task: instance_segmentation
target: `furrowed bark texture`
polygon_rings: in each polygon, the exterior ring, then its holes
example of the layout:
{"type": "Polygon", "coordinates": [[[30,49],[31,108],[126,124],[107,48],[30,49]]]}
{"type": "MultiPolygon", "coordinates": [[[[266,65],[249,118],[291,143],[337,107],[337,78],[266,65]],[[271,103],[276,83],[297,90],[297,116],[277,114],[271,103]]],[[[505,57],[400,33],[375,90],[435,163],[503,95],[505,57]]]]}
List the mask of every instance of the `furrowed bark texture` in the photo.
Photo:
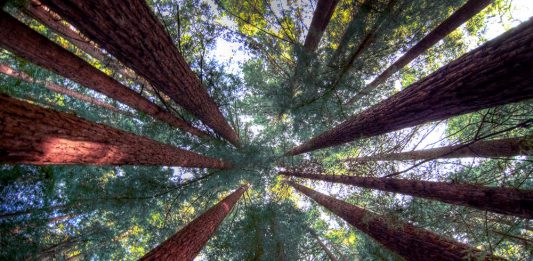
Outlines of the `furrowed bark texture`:
{"type": "Polygon", "coordinates": [[[283,171],[279,173],[288,176],[339,183],[361,187],[397,193],[430,199],[452,204],[460,205],[470,207],[502,214],[511,215],[524,218],[533,218],[533,190],[524,190],[508,188],[504,188],[486,187],[477,185],[422,181],[388,178],[361,177],[340,175],[322,175],[299,172],[291,172],[283,171]]]}
{"type": "Polygon", "coordinates": [[[327,27],[337,4],[338,4],[339,0],[319,0],[315,9],[310,27],[304,43],[304,49],[307,53],[311,53],[315,52],[322,37],[327,27]]]}
{"type": "Polygon", "coordinates": [[[38,21],[64,38],[79,49],[104,64],[115,72],[118,73],[130,81],[135,82],[145,87],[144,91],[153,96],[157,96],[160,95],[164,103],[169,103],[170,98],[164,94],[156,92],[150,84],[143,78],[138,76],[130,69],[125,67],[112,57],[108,55],[85,36],[71,28],[71,24],[66,24],[62,18],[40,2],[36,0],[31,0],[26,7],[22,11],[29,16],[38,21]]]}
{"type": "Polygon", "coordinates": [[[52,12],[38,1],[34,0],[30,0],[26,7],[21,11],[26,14],[32,18],[38,21],[64,38],[70,41],[81,50],[85,52],[94,58],[98,60],[103,61],[109,60],[107,56],[84,36],[73,30],[67,25],[62,23],[63,19],[56,14],[52,12]]]}
{"type": "Polygon", "coordinates": [[[364,89],[365,92],[376,87],[387,80],[390,76],[405,66],[421,54],[427,50],[461,25],[470,19],[490,4],[493,0],[470,0],[466,3],[421,40],[390,66],[364,89]]]}
{"type": "Polygon", "coordinates": [[[446,119],[450,117],[500,105],[527,100],[533,98],[533,31],[533,18],[526,22],[477,48],[396,94],[361,113],[350,118],[336,127],[317,136],[288,152],[289,156],[342,144],[361,138],[374,136],[432,121],[446,119]]]}
{"type": "Polygon", "coordinates": [[[60,164],[115,165],[157,165],[191,167],[224,169],[231,168],[231,164],[154,141],[150,139],[106,126],[101,124],[96,124],[69,114],[48,109],[17,100],[8,96],[0,95],[0,162],[14,164],[33,164],[37,165],[60,164]]]}
{"type": "Polygon", "coordinates": [[[230,212],[235,204],[240,198],[244,192],[248,189],[248,184],[241,187],[204,213],[191,222],[171,237],[152,250],[139,260],[173,260],[178,261],[193,260],[196,255],[200,252],[209,239],[215,232],[220,224],[230,212]]]}
{"type": "Polygon", "coordinates": [[[0,26],[3,28],[0,31],[0,46],[27,60],[72,80],[86,87],[90,88],[158,119],[200,137],[206,137],[207,134],[191,125],[187,122],[174,116],[148,100],[92,66],[80,58],[59,46],[17,20],[5,12],[0,12],[0,26]]]}
{"type": "Polygon", "coordinates": [[[361,163],[372,161],[390,161],[397,160],[401,161],[408,160],[420,160],[446,158],[484,157],[486,158],[499,157],[508,157],[520,155],[530,155],[533,150],[533,137],[518,137],[514,138],[511,138],[495,140],[483,140],[470,144],[462,144],[437,148],[423,150],[375,155],[356,158],[348,158],[343,161],[361,163]]]}
{"type": "Polygon", "coordinates": [[[299,191],[334,213],[390,250],[402,256],[407,260],[497,260],[501,260],[497,257],[491,256],[485,256],[478,250],[468,245],[445,238],[434,233],[414,226],[410,224],[392,220],[359,207],[331,197],[290,181],[286,182],[299,191]]]}
{"type": "Polygon", "coordinates": [[[4,74],[8,76],[16,78],[29,83],[33,83],[42,85],[49,90],[69,96],[89,103],[115,112],[124,114],[128,116],[133,116],[113,106],[98,99],[88,96],[82,94],[69,89],[58,85],[52,82],[44,81],[39,81],[34,79],[28,75],[23,72],[19,72],[5,64],[0,64],[0,73],[4,74]]]}
{"type": "Polygon", "coordinates": [[[193,72],[177,49],[162,25],[153,14],[144,0],[125,0],[121,1],[105,0],[66,1],[61,0],[46,0],[41,1],[75,26],[85,35],[96,42],[124,64],[146,79],[155,87],[167,94],[178,104],[196,116],[220,135],[235,145],[239,145],[238,136],[226,121],[215,103],[210,97],[198,78],[193,72]]]}

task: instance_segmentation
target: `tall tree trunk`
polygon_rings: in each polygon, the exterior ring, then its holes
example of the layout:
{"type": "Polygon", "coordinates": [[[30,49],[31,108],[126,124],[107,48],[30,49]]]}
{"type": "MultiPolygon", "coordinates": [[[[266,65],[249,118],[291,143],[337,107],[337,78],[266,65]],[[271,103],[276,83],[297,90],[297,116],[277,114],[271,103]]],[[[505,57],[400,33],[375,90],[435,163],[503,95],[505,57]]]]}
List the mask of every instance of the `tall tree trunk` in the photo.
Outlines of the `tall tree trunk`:
{"type": "Polygon", "coordinates": [[[401,57],[390,66],[374,80],[363,89],[361,91],[360,95],[353,97],[347,104],[353,104],[362,95],[375,88],[387,80],[392,75],[404,67],[421,54],[426,51],[454,30],[477,14],[491,3],[493,0],[470,0],[428,34],[414,46],[410,49],[401,57]]]}
{"type": "Polygon", "coordinates": [[[196,116],[223,137],[235,145],[239,144],[238,136],[226,121],[215,102],[210,98],[207,91],[177,49],[161,23],[156,19],[145,0],[127,0],[121,1],[103,0],[70,1],[56,0],[44,0],[43,2],[53,10],[79,29],[82,33],[100,45],[125,65],[146,79],[155,87],[167,94],[178,104],[196,116]]]}
{"type": "Polygon", "coordinates": [[[275,241],[276,256],[276,260],[283,261],[287,261],[288,259],[286,255],[284,245],[281,237],[280,236],[280,232],[279,225],[277,220],[277,216],[274,209],[272,209],[272,215],[270,221],[270,230],[271,228],[272,235],[275,241]]]}
{"type": "Polygon", "coordinates": [[[108,110],[123,114],[127,116],[133,117],[133,115],[119,109],[113,106],[98,99],[84,95],[75,91],[66,88],[58,85],[52,82],[35,80],[24,72],[19,72],[5,64],[0,64],[0,73],[4,74],[8,76],[16,78],[29,83],[39,84],[52,91],[66,95],[86,102],[96,106],[101,107],[108,110]]]}
{"type": "Polygon", "coordinates": [[[470,246],[438,235],[434,233],[397,220],[390,219],[386,217],[336,199],[303,186],[287,180],[287,183],[299,191],[334,213],[390,250],[402,256],[407,260],[484,260],[500,260],[500,258],[492,256],[485,256],[478,250],[470,246]]]}
{"type": "Polygon", "coordinates": [[[38,0],[31,0],[23,10],[21,11],[46,26],[70,42],[70,43],[89,55],[98,60],[107,67],[131,81],[143,85],[148,93],[153,96],[161,95],[162,102],[169,104],[170,98],[164,94],[160,94],[143,78],[138,76],[130,69],[123,66],[115,59],[106,54],[106,53],[87,38],[87,37],[76,31],[57,14],[52,11],[38,0]]]}
{"type": "Polygon", "coordinates": [[[120,83],[92,66],[80,58],[47,39],[47,38],[34,31],[5,12],[0,12],[0,26],[3,28],[0,31],[0,46],[36,64],[52,71],[62,76],[70,79],[84,86],[104,94],[129,106],[197,136],[202,137],[207,137],[207,134],[191,125],[187,122],[181,119],[176,117],[120,83]]]}
{"type": "Polygon", "coordinates": [[[240,198],[244,192],[248,189],[248,184],[241,187],[204,213],[191,222],[171,237],[145,255],[139,260],[174,260],[178,261],[191,260],[198,254],[210,238],[215,232],[220,224],[229,213],[235,204],[240,198]]]}
{"type": "Polygon", "coordinates": [[[530,20],[479,47],[398,93],[361,113],[350,118],[336,127],[317,136],[288,152],[290,156],[319,149],[338,145],[361,138],[374,136],[432,121],[446,119],[450,117],[500,105],[527,100],[533,97],[533,81],[531,77],[533,73],[533,19],[530,20]]]}
{"type": "Polygon", "coordinates": [[[359,4],[361,5],[354,16],[347,26],[338,44],[338,47],[333,54],[329,62],[330,65],[334,65],[342,54],[344,54],[346,48],[349,44],[351,40],[353,40],[356,35],[360,35],[363,36],[367,19],[369,15],[372,11],[372,3],[375,1],[369,0],[364,0],[364,2],[359,4]]]}
{"type": "Polygon", "coordinates": [[[339,175],[322,175],[299,172],[295,172],[281,171],[282,175],[346,184],[361,187],[397,193],[430,199],[452,204],[460,205],[470,207],[502,214],[511,215],[523,218],[533,218],[533,190],[524,190],[508,188],[501,188],[487,187],[478,185],[423,181],[387,178],[362,177],[339,175]]]}
{"type": "Polygon", "coordinates": [[[304,51],[308,53],[313,53],[315,52],[322,37],[329,23],[336,6],[340,0],[319,0],[315,9],[311,23],[305,40],[304,47],[304,51]]]}
{"type": "Polygon", "coordinates": [[[338,260],[335,256],[329,249],[325,244],[325,243],[321,241],[319,237],[316,233],[316,232],[311,229],[308,229],[309,233],[313,236],[322,249],[326,254],[331,261],[338,261],[338,260]]]}
{"type": "Polygon", "coordinates": [[[93,123],[69,114],[48,109],[17,100],[8,96],[0,95],[0,163],[20,163],[41,165],[54,164],[122,165],[158,165],[223,169],[230,168],[231,164],[157,142],[147,138],[116,129],[100,124],[93,123]]]}
{"type": "Polygon", "coordinates": [[[533,150],[533,136],[527,137],[519,137],[494,140],[482,140],[469,144],[462,144],[422,150],[384,154],[354,158],[348,158],[343,161],[348,162],[361,163],[373,161],[390,161],[397,160],[401,161],[410,160],[422,160],[446,158],[486,157],[484,158],[499,157],[510,157],[520,155],[529,155],[533,150]]]}

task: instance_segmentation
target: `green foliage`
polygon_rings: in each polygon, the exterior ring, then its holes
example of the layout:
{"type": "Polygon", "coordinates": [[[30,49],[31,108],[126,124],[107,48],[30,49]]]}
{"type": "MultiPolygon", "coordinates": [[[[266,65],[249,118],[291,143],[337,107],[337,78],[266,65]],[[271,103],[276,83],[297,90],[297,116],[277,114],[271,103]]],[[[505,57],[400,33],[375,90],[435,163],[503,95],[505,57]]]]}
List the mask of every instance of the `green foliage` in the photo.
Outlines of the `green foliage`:
{"type": "MultiPolygon", "coordinates": [[[[245,182],[253,185],[221,225],[202,252],[201,259],[212,260],[323,260],[328,258],[309,231],[314,231],[338,256],[345,255],[351,260],[399,260],[401,259],[323,208],[283,184],[277,173],[280,168],[298,168],[315,172],[379,177],[396,172],[402,178],[440,181],[531,189],[531,156],[499,159],[434,160],[427,162],[371,162],[363,164],[351,164],[340,162],[345,158],[490,139],[531,135],[532,104],[525,102],[498,107],[452,118],[444,122],[432,123],[296,157],[282,156],[289,149],[322,132],[417,81],[485,41],[490,23],[510,24],[513,19],[509,0],[499,0],[419,57],[382,86],[354,104],[346,104],[368,82],[465,2],[461,0],[445,1],[398,1],[372,42],[349,67],[349,59],[389,1],[374,1],[366,12],[361,12],[361,1],[342,0],[339,4],[316,52],[311,55],[303,53],[302,47],[315,6],[314,1],[150,0],[149,4],[182,54],[241,138],[243,146],[237,149],[220,139],[200,140],[104,96],[34,65],[4,50],[0,50],[0,61],[36,79],[49,81],[117,106],[134,117],[108,111],[93,105],[50,91],[39,84],[31,84],[0,74],[0,91],[14,97],[206,155],[232,162],[236,168],[224,171],[165,167],[125,166],[117,167],[0,165],[0,259],[65,259],[73,257],[90,260],[136,260],[245,182]],[[246,56],[236,73],[231,70],[233,63],[216,59],[217,52],[228,51],[219,46],[229,42],[240,46],[236,56],[246,56]],[[308,64],[301,72],[295,68],[302,60],[308,64]],[[294,88],[288,88],[295,79],[294,88]]],[[[380,214],[411,223],[513,260],[524,260],[533,254],[531,247],[531,227],[529,221],[442,203],[372,190],[301,180],[304,184],[380,214]]],[[[66,39],[20,13],[17,5],[11,4],[4,8],[36,30],[122,83],[163,107],[163,102],[137,82],[122,75],[107,64],[86,54],[66,39]]],[[[173,112],[203,129],[208,128],[173,102],[169,102],[173,112]]]]}

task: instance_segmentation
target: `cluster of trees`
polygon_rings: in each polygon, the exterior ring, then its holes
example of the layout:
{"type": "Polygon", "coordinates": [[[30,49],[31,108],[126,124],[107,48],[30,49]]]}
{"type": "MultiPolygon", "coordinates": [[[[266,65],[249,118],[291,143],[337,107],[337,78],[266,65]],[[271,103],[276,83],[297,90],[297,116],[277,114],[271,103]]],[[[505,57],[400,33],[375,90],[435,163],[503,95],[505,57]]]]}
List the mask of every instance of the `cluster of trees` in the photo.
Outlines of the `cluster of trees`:
{"type": "Polygon", "coordinates": [[[195,256],[209,260],[329,260],[526,259],[532,254],[533,189],[531,155],[533,148],[533,83],[533,19],[512,27],[514,2],[510,0],[458,0],[448,1],[370,0],[316,1],[156,0],[100,1],[16,0],[0,2],[0,183],[0,257],[10,259],[78,260],[95,259],[192,260],[195,256]],[[227,41],[241,45],[236,55],[247,56],[238,73],[229,71],[230,62],[216,60],[215,55],[227,41]],[[485,31],[495,22],[510,29],[495,39],[485,40],[485,31]]]}

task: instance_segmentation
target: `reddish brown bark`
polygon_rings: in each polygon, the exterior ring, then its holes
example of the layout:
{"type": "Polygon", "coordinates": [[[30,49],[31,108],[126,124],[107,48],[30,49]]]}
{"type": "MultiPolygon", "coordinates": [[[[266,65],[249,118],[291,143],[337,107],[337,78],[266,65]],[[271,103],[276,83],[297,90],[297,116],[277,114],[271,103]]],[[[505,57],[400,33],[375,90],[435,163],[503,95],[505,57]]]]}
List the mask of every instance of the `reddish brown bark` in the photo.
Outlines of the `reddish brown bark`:
{"type": "Polygon", "coordinates": [[[121,165],[158,165],[223,169],[232,167],[229,163],[216,159],[206,157],[195,153],[157,142],[147,138],[116,129],[100,124],[96,124],[69,114],[44,108],[1,95],[0,100],[0,163],[20,163],[41,165],[54,164],[121,165]]]}
{"type": "Polygon", "coordinates": [[[397,220],[389,219],[386,217],[336,199],[303,186],[287,180],[287,183],[343,219],[381,244],[392,251],[402,256],[407,260],[497,260],[502,260],[499,258],[491,255],[486,256],[478,250],[470,246],[438,235],[434,233],[397,220]]]}
{"type": "Polygon", "coordinates": [[[75,26],[85,35],[96,42],[124,64],[146,79],[155,87],[170,96],[175,102],[195,115],[224,138],[238,146],[238,136],[226,121],[215,103],[210,97],[198,78],[192,71],[173,43],[162,25],[153,14],[144,0],[127,0],[123,1],[103,0],[69,1],[51,0],[41,1],[75,26]]]}
{"type": "Polygon", "coordinates": [[[354,158],[348,158],[343,161],[360,163],[372,161],[388,161],[397,160],[401,161],[408,160],[424,160],[446,158],[484,157],[486,158],[499,157],[510,157],[520,155],[529,155],[533,150],[533,137],[517,137],[495,140],[483,140],[475,142],[471,144],[461,144],[430,149],[404,152],[383,154],[354,158]]]}
{"type": "Polygon", "coordinates": [[[502,214],[511,215],[524,218],[533,218],[533,190],[524,190],[508,188],[503,188],[487,187],[478,185],[423,181],[388,178],[362,177],[339,175],[321,175],[302,172],[282,171],[282,175],[346,184],[361,187],[397,193],[436,200],[447,203],[466,206],[502,214]]]}
{"type": "Polygon", "coordinates": [[[73,29],[71,25],[66,23],[62,18],[47,7],[36,0],[31,0],[28,4],[26,8],[21,11],[43,24],[53,31],[67,40],[73,45],[98,60],[107,67],[131,81],[139,84],[145,87],[144,91],[148,92],[150,95],[155,96],[160,95],[164,102],[168,104],[170,102],[170,98],[164,94],[160,93],[156,94],[152,86],[145,80],[137,75],[130,69],[123,66],[115,59],[107,54],[86,37],[73,29]]]}
{"type": "Polygon", "coordinates": [[[248,189],[248,184],[241,187],[204,213],[191,222],[171,237],[145,255],[139,260],[174,260],[178,261],[193,260],[196,255],[200,252],[209,239],[215,232],[220,224],[229,213],[245,191],[248,189]]]}
{"type": "Polygon", "coordinates": [[[322,37],[327,27],[337,4],[338,4],[339,0],[319,0],[315,9],[313,16],[312,21],[307,34],[304,45],[304,49],[307,53],[311,53],[315,52],[322,37]]]}
{"type": "Polygon", "coordinates": [[[350,118],[336,127],[317,136],[288,152],[289,156],[342,144],[361,138],[374,136],[432,121],[446,119],[450,117],[500,105],[527,100],[533,98],[533,81],[531,77],[533,73],[533,18],[526,22],[468,53],[398,93],[361,113],[350,118]]]}
{"type": "Polygon", "coordinates": [[[388,79],[392,75],[401,69],[442,39],[461,25],[470,19],[490,4],[493,0],[470,0],[428,34],[414,46],[384,71],[374,80],[363,89],[362,89],[360,94],[351,99],[347,104],[353,104],[360,96],[377,87],[388,79]]]}
{"type": "Polygon", "coordinates": [[[59,46],[15,19],[5,12],[0,12],[0,24],[2,28],[0,31],[0,46],[36,64],[52,71],[64,77],[71,79],[84,86],[104,94],[131,107],[154,117],[171,125],[182,129],[190,133],[200,137],[206,137],[207,134],[191,125],[187,122],[176,117],[120,83],[92,66],[80,58],[59,46]]]}
{"type": "Polygon", "coordinates": [[[74,45],[94,58],[100,61],[110,60],[102,50],[98,48],[87,38],[74,30],[68,25],[64,23],[62,18],[58,15],[49,10],[46,6],[42,5],[38,0],[30,0],[25,9],[22,9],[23,12],[44,25],[72,43],[74,45]]]}
{"type": "Polygon", "coordinates": [[[80,93],[74,91],[58,85],[52,82],[44,81],[39,81],[34,79],[28,75],[23,72],[17,71],[5,64],[0,64],[0,73],[22,80],[29,83],[34,83],[39,84],[52,91],[60,93],[89,103],[103,108],[109,110],[127,115],[132,117],[132,115],[98,99],[84,95],[80,93]]]}

